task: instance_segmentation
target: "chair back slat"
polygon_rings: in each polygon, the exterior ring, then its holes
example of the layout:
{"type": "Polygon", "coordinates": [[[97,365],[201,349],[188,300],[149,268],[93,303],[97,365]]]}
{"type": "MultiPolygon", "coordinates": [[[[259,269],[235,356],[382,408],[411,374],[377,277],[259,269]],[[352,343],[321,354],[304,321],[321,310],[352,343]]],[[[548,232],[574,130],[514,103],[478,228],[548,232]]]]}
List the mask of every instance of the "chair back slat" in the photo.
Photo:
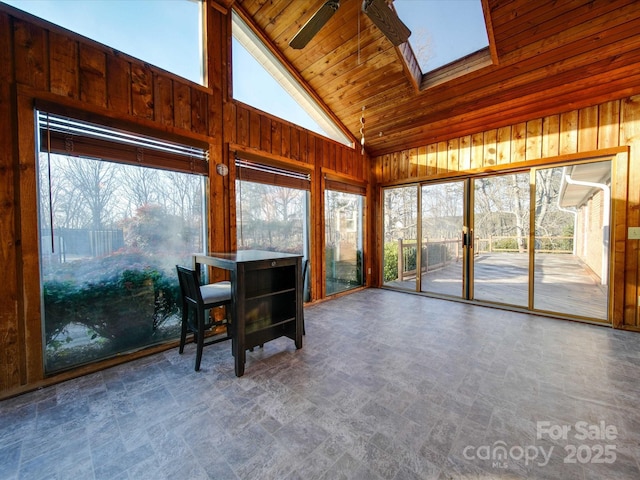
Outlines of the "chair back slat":
{"type": "Polygon", "coordinates": [[[202,305],[203,303],[198,278],[196,271],[182,266],[176,265],[181,291],[184,299],[196,305],[202,305]]]}

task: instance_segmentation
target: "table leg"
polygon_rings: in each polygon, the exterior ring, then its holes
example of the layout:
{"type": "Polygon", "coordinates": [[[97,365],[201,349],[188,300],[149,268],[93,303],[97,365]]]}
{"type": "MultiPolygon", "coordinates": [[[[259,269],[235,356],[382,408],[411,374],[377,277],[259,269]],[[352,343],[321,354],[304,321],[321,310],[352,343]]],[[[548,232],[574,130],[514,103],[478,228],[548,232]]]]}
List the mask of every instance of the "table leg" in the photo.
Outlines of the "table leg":
{"type": "Polygon", "coordinates": [[[240,349],[236,350],[235,355],[235,376],[239,377],[243,376],[245,367],[245,362],[246,354],[243,347],[240,349]]]}

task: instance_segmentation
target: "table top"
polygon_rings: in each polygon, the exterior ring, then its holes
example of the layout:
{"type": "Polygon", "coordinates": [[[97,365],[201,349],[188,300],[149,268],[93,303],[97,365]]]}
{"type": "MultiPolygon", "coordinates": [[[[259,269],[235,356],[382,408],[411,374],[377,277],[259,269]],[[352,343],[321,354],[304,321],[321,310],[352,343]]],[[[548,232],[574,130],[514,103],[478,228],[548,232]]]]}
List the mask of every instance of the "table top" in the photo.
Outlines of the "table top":
{"type": "Polygon", "coordinates": [[[212,252],[195,254],[196,261],[204,260],[208,257],[212,259],[217,259],[236,263],[267,260],[274,260],[288,258],[302,257],[302,254],[295,254],[257,250],[240,250],[236,252],[212,252]]]}

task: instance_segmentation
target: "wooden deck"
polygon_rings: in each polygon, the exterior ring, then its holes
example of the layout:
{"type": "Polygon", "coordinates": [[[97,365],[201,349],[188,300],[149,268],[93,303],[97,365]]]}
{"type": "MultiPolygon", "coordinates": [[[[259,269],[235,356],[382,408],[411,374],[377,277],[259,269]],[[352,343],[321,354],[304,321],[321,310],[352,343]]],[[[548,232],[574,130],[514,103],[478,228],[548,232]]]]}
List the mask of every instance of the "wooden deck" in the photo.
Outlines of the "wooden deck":
{"type": "MultiPolygon", "coordinates": [[[[599,279],[575,256],[567,254],[536,254],[534,301],[534,309],[538,310],[589,318],[603,321],[607,320],[608,290],[606,285],[600,285],[599,279]]],[[[475,259],[474,268],[474,300],[505,304],[526,308],[528,304],[528,254],[506,253],[479,254],[475,259]]],[[[441,269],[422,275],[422,291],[457,297],[462,297],[462,265],[459,261],[441,269]]],[[[389,282],[385,285],[411,290],[415,290],[415,280],[400,282],[389,282]]]]}

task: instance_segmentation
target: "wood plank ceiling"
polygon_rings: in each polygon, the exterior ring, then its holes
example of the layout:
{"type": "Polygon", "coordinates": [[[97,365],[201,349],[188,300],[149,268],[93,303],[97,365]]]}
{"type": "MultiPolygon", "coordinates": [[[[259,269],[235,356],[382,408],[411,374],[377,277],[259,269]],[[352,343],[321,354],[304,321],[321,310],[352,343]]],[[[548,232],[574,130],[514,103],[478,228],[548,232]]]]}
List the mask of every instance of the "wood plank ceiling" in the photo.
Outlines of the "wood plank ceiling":
{"type": "Polygon", "coordinates": [[[411,69],[406,67],[401,48],[395,48],[360,10],[361,0],[343,0],[338,11],[303,50],[294,50],[287,44],[299,29],[326,0],[236,0],[231,6],[247,17],[288,63],[355,137],[359,138],[361,110],[365,107],[367,152],[373,156],[419,146],[451,138],[591,105],[640,92],[640,2],[633,0],[482,0],[489,35],[492,63],[457,77],[449,73],[455,68],[464,72],[467,67],[465,63],[425,74],[418,72],[418,82],[412,80],[411,69]]]}

